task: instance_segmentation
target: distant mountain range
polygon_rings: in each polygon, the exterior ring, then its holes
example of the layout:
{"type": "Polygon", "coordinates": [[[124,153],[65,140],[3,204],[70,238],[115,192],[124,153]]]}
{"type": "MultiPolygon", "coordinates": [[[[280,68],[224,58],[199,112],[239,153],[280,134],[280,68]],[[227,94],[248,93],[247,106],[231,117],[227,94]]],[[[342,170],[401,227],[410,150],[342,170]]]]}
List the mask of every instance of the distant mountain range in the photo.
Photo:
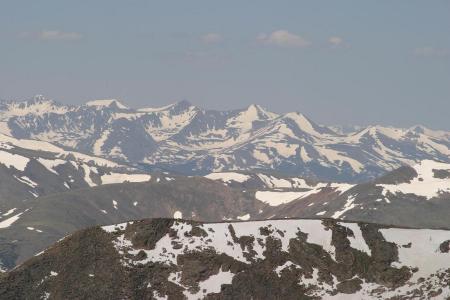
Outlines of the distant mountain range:
{"type": "Polygon", "coordinates": [[[450,295],[450,232],[442,230],[408,229],[382,226],[373,224],[344,222],[331,220],[305,219],[210,223],[164,219],[152,219],[91,228],[70,235],[11,271],[0,276],[0,298],[5,299],[447,299],[450,295]]]}
{"type": "Polygon", "coordinates": [[[53,143],[61,147],[150,170],[164,170],[190,175],[232,170],[269,170],[322,180],[348,182],[360,182],[372,179],[404,165],[412,165],[424,159],[430,159],[450,163],[450,132],[432,130],[419,126],[405,129],[379,126],[352,129],[337,126],[329,127],[318,125],[300,113],[274,114],[257,105],[251,105],[245,109],[226,111],[203,110],[185,101],[159,108],[131,109],[116,100],[95,100],[80,106],[64,105],[38,96],[30,100],[21,102],[0,102],[0,132],[16,138],[34,139],[53,143]]]}

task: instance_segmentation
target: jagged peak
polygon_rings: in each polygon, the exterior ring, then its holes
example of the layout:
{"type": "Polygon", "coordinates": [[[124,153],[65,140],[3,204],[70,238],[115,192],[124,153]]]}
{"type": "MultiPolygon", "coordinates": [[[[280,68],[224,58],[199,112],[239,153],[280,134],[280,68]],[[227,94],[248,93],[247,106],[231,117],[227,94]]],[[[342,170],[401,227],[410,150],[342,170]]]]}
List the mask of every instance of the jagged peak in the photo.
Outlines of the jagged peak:
{"type": "Polygon", "coordinates": [[[55,101],[51,99],[47,98],[44,95],[38,94],[24,101],[19,102],[15,101],[11,101],[13,102],[20,103],[26,103],[27,107],[28,106],[36,104],[48,103],[55,104],[55,101]]]}
{"type": "Polygon", "coordinates": [[[65,113],[73,107],[64,105],[53,100],[47,98],[42,95],[37,95],[30,98],[23,100],[10,100],[2,102],[2,111],[3,117],[22,116],[29,115],[27,114],[42,115],[48,113],[53,113],[60,114],[65,113]]]}
{"type": "Polygon", "coordinates": [[[36,95],[32,98],[36,101],[44,101],[48,100],[44,95],[38,94],[36,95]]]}

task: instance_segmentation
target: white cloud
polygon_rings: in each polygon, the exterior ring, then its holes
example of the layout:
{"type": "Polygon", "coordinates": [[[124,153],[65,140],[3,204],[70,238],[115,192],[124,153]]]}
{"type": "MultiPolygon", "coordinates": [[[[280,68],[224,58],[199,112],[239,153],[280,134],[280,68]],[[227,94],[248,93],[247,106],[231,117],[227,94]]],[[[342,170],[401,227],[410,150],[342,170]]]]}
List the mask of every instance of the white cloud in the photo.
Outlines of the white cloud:
{"type": "Polygon", "coordinates": [[[206,44],[217,44],[222,42],[223,41],[223,37],[220,34],[216,33],[207,33],[201,37],[202,42],[206,44]]]}
{"type": "Polygon", "coordinates": [[[344,39],[341,37],[337,36],[333,36],[328,39],[328,43],[333,47],[339,47],[344,45],[345,43],[344,39]]]}
{"type": "Polygon", "coordinates": [[[41,30],[43,31],[35,32],[24,32],[20,34],[20,37],[27,38],[33,38],[41,40],[79,40],[83,38],[83,35],[79,33],[75,32],[66,32],[58,30],[41,30]]]}
{"type": "Polygon", "coordinates": [[[425,47],[422,47],[414,49],[414,54],[418,56],[427,57],[446,57],[450,56],[450,49],[448,48],[437,48],[429,46],[425,47]]]}
{"type": "Polygon", "coordinates": [[[278,46],[281,47],[305,48],[311,45],[311,42],[300,36],[289,32],[285,30],[278,30],[268,34],[263,33],[257,36],[257,40],[265,44],[278,46]]]}

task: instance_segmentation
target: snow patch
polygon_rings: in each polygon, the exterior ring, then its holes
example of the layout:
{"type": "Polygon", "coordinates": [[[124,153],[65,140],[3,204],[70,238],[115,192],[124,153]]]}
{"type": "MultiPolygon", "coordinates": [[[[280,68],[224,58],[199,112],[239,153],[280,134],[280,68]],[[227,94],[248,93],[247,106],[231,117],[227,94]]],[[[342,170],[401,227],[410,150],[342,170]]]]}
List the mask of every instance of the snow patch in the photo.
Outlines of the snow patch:
{"type": "Polygon", "coordinates": [[[27,165],[30,160],[29,158],[16,154],[14,154],[1,150],[0,151],[0,163],[4,165],[9,168],[13,167],[18,170],[23,171],[24,171],[27,165]]]}
{"type": "Polygon", "coordinates": [[[436,162],[431,160],[424,160],[413,167],[416,171],[418,175],[411,182],[396,184],[378,184],[384,189],[383,193],[390,192],[393,194],[399,193],[406,194],[412,194],[424,197],[428,200],[437,197],[443,192],[450,193],[450,179],[444,177],[443,179],[434,177],[434,173],[433,170],[439,170],[450,171],[450,164],[436,162]]]}
{"type": "Polygon", "coordinates": [[[150,180],[151,176],[147,174],[131,174],[113,173],[109,173],[111,174],[106,174],[101,176],[102,185],[103,184],[111,184],[129,182],[145,182],[150,180]]]}
{"type": "Polygon", "coordinates": [[[302,192],[295,192],[261,191],[257,191],[255,194],[255,198],[271,206],[277,206],[291,202],[295,200],[304,198],[306,197],[320,192],[320,190],[313,189],[308,191],[302,192]]]}
{"type": "Polygon", "coordinates": [[[349,196],[346,201],[342,210],[335,212],[332,216],[332,218],[336,219],[340,218],[343,214],[357,206],[354,202],[356,196],[352,195],[354,196],[349,196]]]}
{"type": "Polygon", "coordinates": [[[205,178],[207,178],[213,180],[218,180],[229,183],[229,182],[233,181],[237,182],[242,183],[250,179],[251,177],[247,175],[239,173],[233,172],[225,172],[223,173],[212,173],[205,176],[205,178]]]}
{"type": "Polygon", "coordinates": [[[238,216],[237,219],[239,220],[246,221],[250,219],[250,214],[244,214],[246,215],[238,216]]]}
{"type": "Polygon", "coordinates": [[[53,169],[58,166],[66,163],[67,161],[59,159],[53,159],[53,160],[41,158],[37,158],[38,162],[43,165],[46,169],[55,174],[60,175],[53,169]]]}

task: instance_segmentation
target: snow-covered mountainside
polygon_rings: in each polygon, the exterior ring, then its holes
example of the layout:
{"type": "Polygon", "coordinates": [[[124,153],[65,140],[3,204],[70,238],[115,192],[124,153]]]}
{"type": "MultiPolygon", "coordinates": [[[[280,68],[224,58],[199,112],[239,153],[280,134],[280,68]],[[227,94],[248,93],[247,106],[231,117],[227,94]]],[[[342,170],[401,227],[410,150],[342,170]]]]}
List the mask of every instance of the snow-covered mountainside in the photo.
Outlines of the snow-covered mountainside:
{"type": "MultiPolygon", "coordinates": [[[[289,196],[298,192],[289,190],[265,191],[270,197],[266,200],[277,205],[264,209],[260,216],[264,218],[280,217],[323,217],[336,219],[358,221],[405,226],[431,228],[450,228],[450,224],[448,216],[450,211],[450,164],[428,160],[424,160],[412,167],[405,166],[391,172],[373,181],[355,185],[343,185],[338,189],[339,193],[330,193],[328,188],[322,188],[320,184],[302,192],[308,196],[300,197],[295,196],[282,203],[283,195],[289,196]]],[[[335,184],[329,184],[330,188],[335,184]]]]}
{"type": "Polygon", "coordinates": [[[450,163],[450,132],[430,130],[420,126],[404,129],[376,126],[372,126],[356,131],[318,125],[300,113],[274,114],[257,105],[252,105],[244,109],[228,111],[215,111],[200,109],[185,101],[159,108],[132,109],[116,100],[95,100],[80,106],[62,105],[39,96],[24,102],[0,102],[0,132],[20,138],[29,138],[47,141],[69,148],[114,160],[145,164],[150,168],[159,168],[189,174],[202,174],[232,170],[274,170],[323,180],[342,181],[361,181],[374,178],[405,164],[412,164],[428,158],[450,163]]]}
{"type": "Polygon", "coordinates": [[[7,217],[21,213],[32,206],[37,197],[78,189],[113,183],[150,181],[151,176],[128,166],[121,165],[106,159],[66,150],[47,142],[34,140],[18,139],[0,133],[0,229],[7,217]]]}
{"type": "Polygon", "coordinates": [[[372,224],[343,222],[328,220],[299,219],[224,223],[201,223],[189,221],[164,219],[153,219],[87,229],[68,236],[40,254],[0,277],[0,299],[64,299],[68,298],[125,299],[448,299],[450,295],[450,232],[442,230],[408,229],[381,226],[372,224]]]}

